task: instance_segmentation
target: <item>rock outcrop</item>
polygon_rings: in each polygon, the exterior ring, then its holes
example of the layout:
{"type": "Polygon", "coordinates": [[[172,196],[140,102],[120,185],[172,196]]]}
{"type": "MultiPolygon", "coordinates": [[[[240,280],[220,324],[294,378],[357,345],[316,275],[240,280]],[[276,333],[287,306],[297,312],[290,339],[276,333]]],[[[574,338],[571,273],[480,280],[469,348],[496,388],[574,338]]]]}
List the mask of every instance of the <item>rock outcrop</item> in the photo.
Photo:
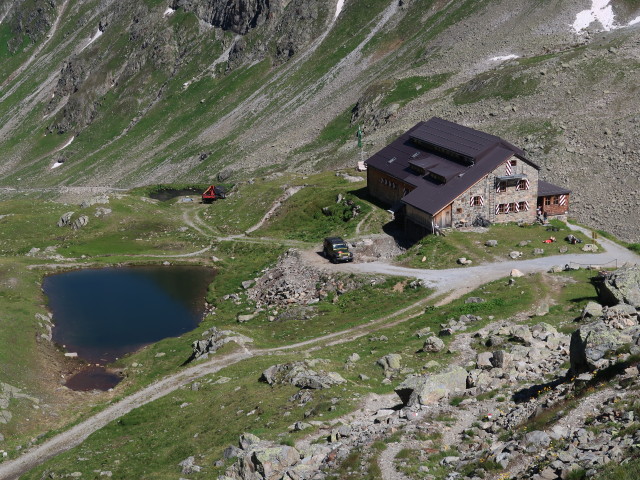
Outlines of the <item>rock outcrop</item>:
{"type": "Polygon", "coordinates": [[[278,10],[280,2],[276,0],[246,0],[231,2],[222,2],[215,0],[173,0],[171,8],[176,9],[180,8],[188,12],[192,12],[201,20],[219,28],[241,34],[245,34],[250,30],[261,25],[278,10]]]}
{"type": "Polygon", "coordinates": [[[253,342],[253,339],[230,330],[219,330],[215,327],[212,328],[202,333],[206,338],[202,340],[197,340],[192,343],[192,355],[188,361],[191,361],[195,359],[206,359],[209,354],[213,354],[224,345],[230,342],[234,342],[240,345],[253,342]]]}
{"type": "Polygon", "coordinates": [[[71,211],[63,214],[58,221],[57,224],[58,227],[62,227],[67,226],[71,224],[71,218],[75,212],[71,211]]]}
{"type": "Polygon", "coordinates": [[[311,445],[308,449],[300,450],[293,447],[262,440],[253,434],[243,434],[239,440],[239,449],[234,447],[225,450],[225,454],[229,451],[230,458],[237,457],[236,462],[218,480],[305,480],[314,478],[332,449],[325,445],[311,445]]]}
{"type": "Polygon", "coordinates": [[[601,304],[612,306],[620,303],[624,303],[640,309],[640,266],[636,265],[626,265],[612,272],[601,274],[596,280],[596,286],[599,298],[601,304]]]}
{"type": "Polygon", "coordinates": [[[467,372],[463,367],[455,366],[451,370],[439,374],[429,375],[416,375],[410,376],[395,389],[396,394],[399,396],[404,405],[408,406],[425,405],[429,405],[449,396],[453,393],[462,393],[466,389],[467,381],[467,372]]]}
{"type": "Polygon", "coordinates": [[[260,380],[270,385],[281,384],[290,384],[302,389],[321,389],[327,388],[347,382],[339,373],[312,369],[322,361],[316,360],[273,365],[263,372],[260,380]]]}
{"type": "Polygon", "coordinates": [[[639,323],[640,297],[640,265],[625,265],[617,270],[600,274],[595,282],[600,300],[605,306],[590,302],[584,308],[581,316],[582,320],[591,319],[572,334],[570,350],[571,371],[577,374],[607,367],[615,362],[614,356],[618,354],[640,353],[640,327],[639,323]]]}

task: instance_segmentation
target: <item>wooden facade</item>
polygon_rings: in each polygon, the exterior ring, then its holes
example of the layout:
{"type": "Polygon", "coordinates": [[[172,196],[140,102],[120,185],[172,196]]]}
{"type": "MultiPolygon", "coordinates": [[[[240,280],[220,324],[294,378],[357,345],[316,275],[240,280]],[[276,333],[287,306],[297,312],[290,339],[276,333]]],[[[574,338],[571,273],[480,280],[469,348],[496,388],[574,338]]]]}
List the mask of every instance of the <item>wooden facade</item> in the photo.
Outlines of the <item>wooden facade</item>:
{"type": "Polygon", "coordinates": [[[542,196],[539,197],[537,206],[542,214],[546,213],[549,216],[567,215],[569,208],[570,193],[565,194],[542,196]]]}
{"type": "Polygon", "coordinates": [[[374,168],[367,168],[367,183],[369,192],[373,197],[378,199],[391,206],[398,204],[404,196],[416,187],[374,168]]]}

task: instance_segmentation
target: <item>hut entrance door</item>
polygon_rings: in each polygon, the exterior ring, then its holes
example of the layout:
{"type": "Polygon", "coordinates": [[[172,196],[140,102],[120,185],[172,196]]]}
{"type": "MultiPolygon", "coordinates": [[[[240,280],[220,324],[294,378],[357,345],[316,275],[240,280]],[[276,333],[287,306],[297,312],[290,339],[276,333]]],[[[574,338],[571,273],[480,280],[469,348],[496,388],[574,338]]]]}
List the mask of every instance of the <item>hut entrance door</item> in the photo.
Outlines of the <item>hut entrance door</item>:
{"type": "Polygon", "coordinates": [[[435,222],[440,228],[444,228],[451,227],[452,223],[452,206],[450,205],[436,215],[435,222]]]}

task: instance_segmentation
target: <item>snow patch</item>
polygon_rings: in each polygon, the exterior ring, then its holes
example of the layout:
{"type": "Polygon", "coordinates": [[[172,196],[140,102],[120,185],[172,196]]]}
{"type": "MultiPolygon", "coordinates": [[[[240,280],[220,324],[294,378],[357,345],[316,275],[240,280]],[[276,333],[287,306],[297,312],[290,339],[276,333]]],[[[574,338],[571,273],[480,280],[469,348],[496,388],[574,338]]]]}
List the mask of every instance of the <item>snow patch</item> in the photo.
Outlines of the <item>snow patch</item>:
{"type": "Polygon", "coordinates": [[[640,23],[640,16],[637,17],[629,22],[628,24],[629,26],[634,25],[640,23]]]}
{"type": "Polygon", "coordinates": [[[69,146],[74,140],[75,136],[73,137],[71,137],[63,146],[58,149],[58,151],[62,150],[69,146]]]}
{"type": "Polygon", "coordinates": [[[90,45],[96,40],[103,35],[103,34],[102,30],[98,29],[96,33],[90,38],[88,42],[81,50],[82,51],[88,47],[90,45]]]}
{"type": "Polygon", "coordinates": [[[338,17],[342,10],[344,5],[344,0],[338,0],[336,8],[336,11],[334,17],[334,21],[338,17]]]}
{"type": "Polygon", "coordinates": [[[64,164],[62,163],[64,162],[58,162],[58,161],[54,163],[51,167],[51,169],[54,169],[59,167],[64,164]]]}
{"type": "Polygon", "coordinates": [[[590,26],[594,22],[600,22],[604,31],[609,31],[617,27],[614,24],[614,15],[612,6],[610,4],[611,0],[592,0],[592,4],[591,9],[581,11],[577,15],[572,27],[576,33],[579,33],[590,26]]]}
{"type": "Polygon", "coordinates": [[[164,16],[168,16],[172,15],[175,11],[176,10],[170,7],[167,7],[163,14],[164,16]]]}
{"type": "Polygon", "coordinates": [[[508,54],[510,55],[492,57],[488,60],[493,61],[501,62],[513,59],[515,59],[519,58],[519,55],[512,54],[508,54]]]}

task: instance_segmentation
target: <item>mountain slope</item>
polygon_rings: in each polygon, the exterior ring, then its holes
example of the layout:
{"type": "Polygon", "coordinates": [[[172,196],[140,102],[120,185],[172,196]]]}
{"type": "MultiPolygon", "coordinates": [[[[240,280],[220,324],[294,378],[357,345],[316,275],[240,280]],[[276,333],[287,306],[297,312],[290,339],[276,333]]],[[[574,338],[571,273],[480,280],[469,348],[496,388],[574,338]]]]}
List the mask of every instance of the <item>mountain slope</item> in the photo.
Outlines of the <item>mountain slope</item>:
{"type": "Polygon", "coordinates": [[[638,241],[638,215],[628,215],[639,206],[640,147],[635,134],[638,122],[637,80],[640,3],[635,0],[613,0],[604,8],[590,9],[592,1],[553,2],[442,0],[387,1],[250,0],[232,3],[211,0],[47,2],[45,8],[27,0],[13,0],[0,7],[0,57],[8,67],[0,72],[0,184],[14,186],[93,185],[126,187],[165,181],[208,181],[219,173],[239,178],[286,169],[309,171],[353,164],[358,156],[352,136],[358,123],[366,127],[365,153],[370,154],[417,121],[437,115],[500,135],[526,149],[532,159],[543,166],[543,177],[573,189],[573,212],[582,222],[612,231],[628,241],[638,241]]]}

